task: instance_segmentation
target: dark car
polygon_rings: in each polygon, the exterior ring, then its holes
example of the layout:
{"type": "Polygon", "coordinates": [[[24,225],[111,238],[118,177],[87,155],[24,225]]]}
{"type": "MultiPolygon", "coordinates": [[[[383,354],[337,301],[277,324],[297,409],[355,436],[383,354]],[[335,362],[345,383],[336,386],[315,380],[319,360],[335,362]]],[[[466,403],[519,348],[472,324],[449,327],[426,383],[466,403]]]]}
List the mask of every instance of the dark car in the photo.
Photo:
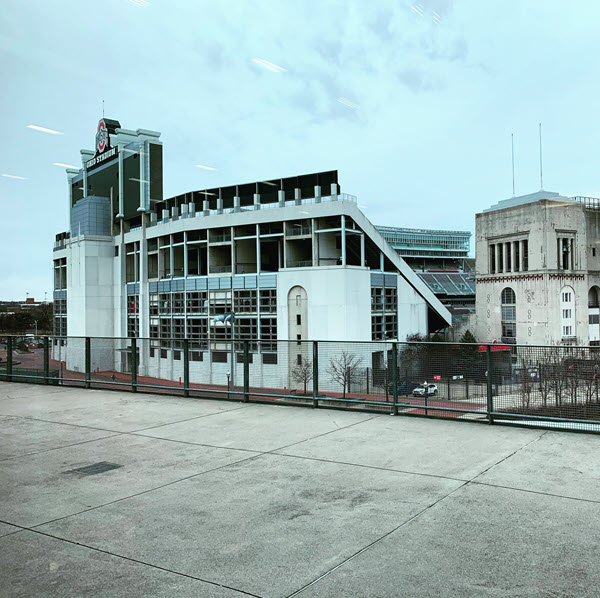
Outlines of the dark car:
{"type": "MultiPolygon", "coordinates": [[[[413,390],[419,386],[419,383],[415,382],[407,381],[403,381],[398,383],[397,390],[398,395],[403,395],[408,396],[412,394],[413,390]]],[[[388,393],[391,394],[393,393],[393,385],[389,385],[388,389],[388,393]]]]}

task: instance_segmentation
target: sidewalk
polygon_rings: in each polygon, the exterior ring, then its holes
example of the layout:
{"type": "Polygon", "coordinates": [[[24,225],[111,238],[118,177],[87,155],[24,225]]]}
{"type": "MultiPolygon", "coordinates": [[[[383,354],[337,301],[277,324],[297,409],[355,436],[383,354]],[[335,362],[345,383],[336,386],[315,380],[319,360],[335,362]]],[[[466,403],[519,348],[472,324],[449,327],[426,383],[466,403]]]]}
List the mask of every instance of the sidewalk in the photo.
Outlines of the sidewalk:
{"type": "Polygon", "coordinates": [[[600,443],[598,436],[356,412],[218,401],[0,382],[0,596],[213,597],[464,597],[596,597],[600,583],[600,443]],[[118,467],[88,476],[72,470],[104,462],[118,467]]]}

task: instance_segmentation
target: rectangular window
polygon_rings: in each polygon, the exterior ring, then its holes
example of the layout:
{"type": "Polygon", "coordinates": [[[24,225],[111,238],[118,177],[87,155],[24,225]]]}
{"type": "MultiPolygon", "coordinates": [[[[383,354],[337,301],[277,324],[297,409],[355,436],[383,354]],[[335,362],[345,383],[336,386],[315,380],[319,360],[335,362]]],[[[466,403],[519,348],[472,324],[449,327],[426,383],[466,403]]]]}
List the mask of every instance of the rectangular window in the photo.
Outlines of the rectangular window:
{"type": "Polygon", "coordinates": [[[297,354],[297,365],[302,365],[302,356],[301,354],[297,354]]]}
{"type": "Polygon", "coordinates": [[[174,350],[173,353],[173,359],[176,360],[181,360],[181,351],[177,350],[174,350]]]}
{"type": "Polygon", "coordinates": [[[383,289],[381,288],[371,287],[371,307],[372,311],[378,312],[383,310],[383,289]]]}
{"type": "Polygon", "coordinates": [[[236,290],[234,293],[234,311],[237,313],[257,313],[257,291],[253,290],[236,290]]]}
{"type": "Polygon", "coordinates": [[[202,352],[194,351],[190,351],[189,353],[189,357],[190,361],[196,361],[194,362],[203,361],[203,354],[202,352]]]}
{"type": "Polygon", "coordinates": [[[395,312],[397,309],[397,289],[394,287],[390,288],[385,288],[384,306],[384,310],[388,312],[395,312]]]}
{"type": "Polygon", "coordinates": [[[522,262],[523,266],[522,269],[524,271],[528,271],[528,241],[523,239],[522,244],[522,262]]]}
{"type": "Polygon", "coordinates": [[[502,273],[504,270],[503,249],[503,245],[504,244],[500,243],[496,245],[498,262],[497,265],[497,269],[498,273],[502,273]]]}
{"type": "Polygon", "coordinates": [[[207,313],[208,309],[207,292],[199,291],[192,292],[188,292],[186,297],[187,305],[187,314],[203,314],[207,313]]]}
{"type": "Polygon", "coordinates": [[[161,349],[160,352],[160,357],[164,359],[168,358],[167,357],[167,350],[165,349],[161,349]]]}
{"type": "Polygon", "coordinates": [[[563,326],[563,337],[568,337],[572,336],[572,326],[563,326]]]}
{"type": "Polygon", "coordinates": [[[260,311],[264,313],[276,313],[277,309],[276,293],[276,289],[269,289],[265,290],[260,290],[260,311]]]}
{"type": "MultiPolygon", "coordinates": [[[[237,363],[244,363],[244,353],[236,353],[236,359],[237,363]]],[[[248,353],[248,363],[252,363],[253,361],[253,355],[252,353],[248,353]]]]}
{"type": "Polygon", "coordinates": [[[159,313],[159,295],[157,294],[153,293],[149,295],[149,308],[150,316],[157,316],[159,313]]]}
{"type": "Polygon", "coordinates": [[[261,352],[273,352],[277,350],[277,318],[260,318],[261,352]]]}
{"type": "Polygon", "coordinates": [[[262,356],[262,362],[264,365],[271,364],[276,365],[277,363],[277,354],[275,353],[263,353],[262,356]]]}
{"type": "Polygon", "coordinates": [[[172,314],[185,314],[185,293],[172,293],[172,314]]]}
{"type": "Polygon", "coordinates": [[[571,318],[572,310],[570,309],[563,309],[562,312],[562,317],[565,319],[569,319],[571,318]]]}
{"type": "Polygon", "coordinates": [[[590,314],[589,317],[589,324],[599,324],[600,322],[600,315],[598,314],[590,314]]]}
{"type": "Polygon", "coordinates": [[[151,358],[155,357],[155,350],[152,346],[149,351],[149,355],[151,358]]]}
{"type": "Polygon", "coordinates": [[[207,318],[187,318],[187,336],[190,341],[190,348],[201,348],[206,349],[208,346],[208,322],[207,318]]]}
{"type": "Polygon", "coordinates": [[[514,244],[514,266],[513,268],[515,272],[519,272],[520,270],[520,241],[516,241],[514,244]]]}
{"type": "Polygon", "coordinates": [[[213,351],[211,355],[213,364],[214,363],[227,363],[228,359],[227,358],[227,352],[225,352],[213,351]]]}
{"type": "Polygon", "coordinates": [[[506,272],[510,272],[511,270],[511,243],[509,242],[504,245],[506,249],[506,272]]]}
{"type": "Polygon", "coordinates": [[[302,315],[298,314],[296,316],[296,322],[299,327],[301,324],[301,316],[302,315]]]}
{"type": "Polygon", "coordinates": [[[502,309],[502,320],[505,321],[515,321],[516,319],[516,306],[502,306],[501,311],[502,309]]]}

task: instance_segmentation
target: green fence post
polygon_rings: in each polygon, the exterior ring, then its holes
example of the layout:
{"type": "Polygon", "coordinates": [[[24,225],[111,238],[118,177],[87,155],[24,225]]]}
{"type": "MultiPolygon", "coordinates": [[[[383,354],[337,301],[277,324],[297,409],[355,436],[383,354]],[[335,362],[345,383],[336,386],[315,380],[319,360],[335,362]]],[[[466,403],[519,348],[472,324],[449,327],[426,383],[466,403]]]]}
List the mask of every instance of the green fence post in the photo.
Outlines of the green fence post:
{"type": "Polygon", "coordinates": [[[43,337],[44,348],[43,353],[43,366],[44,384],[47,385],[49,384],[49,337],[43,337]]]}
{"type": "Polygon", "coordinates": [[[393,394],[393,405],[392,414],[396,416],[398,413],[398,374],[397,343],[393,343],[392,348],[392,367],[393,389],[392,396],[393,394]]]}
{"type": "Polygon", "coordinates": [[[318,364],[318,341],[313,341],[313,398],[312,407],[317,409],[318,405],[318,379],[319,375],[318,364]]]}
{"type": "Polygon", "coordinates": [[[189,341],[186,337],[183,341],[183,364],[184,370],[183,374],[184,393],[184,397],[189,397],[189,382],[190,384],[189,375],[189,341]]]}
{"type": "Polygon", "coordinates": [[[132,392],[137,392],[137,376],[138,370],[137,347],[137,341],[136,337],[132,337],[131,340],[131,387],[132,392]]]}
{"type": "Polygon", "coordinates": [[[12,381],[13,361],[13,337],[8,335],[7,340],[7,363],[6,372],[7,376],[6,379],[9,383],[12,381]]]}
{"type": "Polygon", "coordinates": [[[248,340],[244,340],[243,345],[244,364],[243,365],[243,390],[244,394],[243,398],[243,402],[249,402],[249,367],[250,363],[249,342],[248,340]]]}
{"type": "Polygon", "coordinates": [[[493,424],[493,418],[492,414],[493,410],[493,394],[492,371],[491,348],[489,344],[486,347],[487,386],[487,415],[489,424],[493,424]]]}
{"type": "Polygon", "coordinates": [[[91,341],[90,337],[86,337],[85,340],[85,388],[88,389],[90,388],[91,371],[91,341]]]}

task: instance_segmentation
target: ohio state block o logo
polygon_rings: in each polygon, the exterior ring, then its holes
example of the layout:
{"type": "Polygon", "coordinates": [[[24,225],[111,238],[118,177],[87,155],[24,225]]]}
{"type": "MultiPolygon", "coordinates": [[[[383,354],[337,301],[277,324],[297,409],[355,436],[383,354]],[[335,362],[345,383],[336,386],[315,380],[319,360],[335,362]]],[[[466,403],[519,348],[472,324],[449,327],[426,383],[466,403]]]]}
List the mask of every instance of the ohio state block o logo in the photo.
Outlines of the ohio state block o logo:
{"type": "Polygon", "coordinates": [[[96,136],[96,145],[98,152],[103,152],[108,146],[108,131],[105,123],[103,119],[101,119],[98,125],[96,136]]]}

